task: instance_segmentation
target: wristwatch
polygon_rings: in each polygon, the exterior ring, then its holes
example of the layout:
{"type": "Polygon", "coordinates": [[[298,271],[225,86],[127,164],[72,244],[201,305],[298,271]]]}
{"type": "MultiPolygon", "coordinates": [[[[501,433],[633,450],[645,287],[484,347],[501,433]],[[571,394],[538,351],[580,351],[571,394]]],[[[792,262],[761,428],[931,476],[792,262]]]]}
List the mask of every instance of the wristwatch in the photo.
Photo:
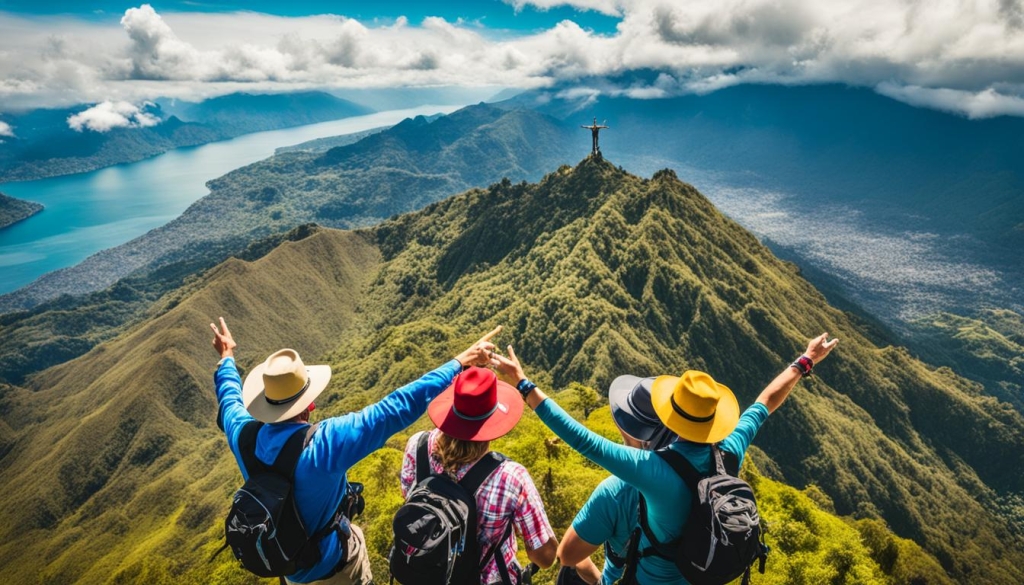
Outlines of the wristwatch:
{"type": "Polygon", "coordinates": [[[521,394],[522,398],[525,400],[528,394],[538,386],[529,380],[529,379],[525,378],[520,380],[516,387],[517,391],[521,394]]]}

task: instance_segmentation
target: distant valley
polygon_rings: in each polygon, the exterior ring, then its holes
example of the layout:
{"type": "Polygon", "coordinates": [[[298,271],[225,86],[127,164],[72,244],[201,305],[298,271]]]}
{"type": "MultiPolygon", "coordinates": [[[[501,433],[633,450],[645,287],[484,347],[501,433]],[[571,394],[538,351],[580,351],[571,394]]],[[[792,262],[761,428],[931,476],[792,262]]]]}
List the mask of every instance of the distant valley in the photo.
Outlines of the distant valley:
{"type": "Polygon", "coordinates": [[[0,119],[12,128],[14,137],[5,137],[0,145],[0,182],[28,180],[84,172],[116,164],[141,160],[178,147],[199,145],[249,133],[302,125],[369,113],[373,109],[321,92],[299,92],[286,94],[233,94],[195,103],[170,102],[145,104],[140,113],[146,117],[145,126],[115,127],[98,131],[83,127],[77,130],[68,127],[70,118],[90,108],[92,104],[72,108],[34,110],[23,113],[1,113],[0,119]]]}

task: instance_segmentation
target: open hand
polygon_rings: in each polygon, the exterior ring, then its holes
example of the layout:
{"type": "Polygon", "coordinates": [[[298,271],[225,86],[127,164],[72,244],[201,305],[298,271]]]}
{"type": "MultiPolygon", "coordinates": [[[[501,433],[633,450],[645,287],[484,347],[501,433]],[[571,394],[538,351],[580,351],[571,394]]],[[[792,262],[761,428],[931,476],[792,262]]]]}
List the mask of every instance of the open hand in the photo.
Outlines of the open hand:
{"type": "Polygon", "coordinates": [[[490,340],[502,330],[502,326],[498,326],[483,337],[455,358],[462,364],[463,368],[474,366],[484,367],[491,363],[491,358],[494,354],[495,345],[490,340]]]}
{"type": "Polygon", "coordinates": [[[209,324],[214,333],[212,344],[214,348],[220,355],[222,359],[226,357],[233,357],[233,351],[237,345],[227,327],[223,317],[219,317],[220,329],[213,323],[209,324]]]}
{"type": "Polygon", "coordinates": [[[499,354],[493,354],[489,363],[495,367],[500,375],[509,380],[511,384],[516,385],[522,380],[527,378],[518,359],[511,345],[507,346],[508,358],[499,354]]]}
{"type": "Polygon", "coordinates": [[[805,355],[812,360],[814,364],[818,364],[827,357],[832,350],[837,344],[839,340],[838,337],[829,341],[827,332],[810,340],[805,355]]]}

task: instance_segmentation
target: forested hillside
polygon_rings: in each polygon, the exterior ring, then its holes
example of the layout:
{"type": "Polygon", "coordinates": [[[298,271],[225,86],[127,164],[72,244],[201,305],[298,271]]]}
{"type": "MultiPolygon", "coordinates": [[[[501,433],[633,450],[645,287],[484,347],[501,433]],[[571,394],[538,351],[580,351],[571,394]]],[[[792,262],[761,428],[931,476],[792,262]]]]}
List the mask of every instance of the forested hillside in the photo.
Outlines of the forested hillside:
{"type": "MultiPolygon", "coordinates": [[[[139,324],[85,354],[0,391],[0,581],[234,583],[250,581],[224,556],[212,570],[205,558],[220,545],[223,515],[240,477],[216,427],[211,375],[217,358],[209,347],[207,322],[224,315],[240,343],[239,364],[249,369],[279,346],[295,346],[309,363],[331,363],[336,374],[316,413],[329,416],[358,408],[442,362],[496,323],[506,326],[498,345],[513,343],[532,377],[582,417],[581,399],[622,373],[649,375],[703,368],[734,390],[744,406],[801,350],[806,338],[825,329],[842,339],[839,348],[762,428],[748,472],[762,499],[774,551],[769,574],[758,583],[943,583],[942,569],[958,582],[1019,583],[1024,579],[1024,548],[1020,539],[1024,417],[945,369],[932,370],[900,348],[875,346],[849,316],[833,308],[800,275],[668,170],[644,180],[593,157],[574,168],[562,167],[536,184],[503,182],[462,194],[358,232],[320,230],[295,236],[255,262],[229,260],[160,299],[139,324]]],[[[527,411],[519,429],[495,446],[527,465],[542,489],[552,521],[563,529],[603,473],[567,450],[527,411]]],[[[371,489],[365,523],[378,568],[386,551],[391,512],[398,506],[397,472],[406,433],[363,462],[351,475],[371,489]]],[[[612,436],[604,408],[590,414],[588,425],[612,436]]]]}
{"type": "Polygon", "coordinates": [[[34,202],[26,201],[4,195],[0,192],[0,229],[27,218],[43,210],[43,206],[34,202]]]}

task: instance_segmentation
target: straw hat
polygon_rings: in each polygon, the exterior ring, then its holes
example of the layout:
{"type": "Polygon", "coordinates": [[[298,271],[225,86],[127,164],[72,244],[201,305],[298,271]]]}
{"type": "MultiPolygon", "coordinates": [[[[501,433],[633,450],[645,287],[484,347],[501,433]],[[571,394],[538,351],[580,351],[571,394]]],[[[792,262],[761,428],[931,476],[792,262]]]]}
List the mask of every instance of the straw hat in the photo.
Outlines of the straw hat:
{"type": "Polygon", "coordinates": [[[651,395],[654,408],[661,421],[671,430],[685,440],[701,443],[714,443],[723,439],[731,433],[738,422],[740,412],[737,400],[729,388],[716,382],[709,374],[688,369],[681,377],[660,376],[652,382],[651,395]]]}
{"type": "Polygon", "coordinates": [[[471,441],[489,441],[500,437],[511,431],[522,416],[524,402],[514,387],[497,379],[495,373],[489,369],[471,366],[458,375],[451,386],[430,402],[428,409],[428,415],[437,427],[449,437],[471,441]]]}
{"type": "Polygon", "coordinates": [[[256,367],[247,375],[243,385],[243,402],[247,410],[254,418],[267,423],[280,422],[295,417],[309,406],[326,387],[331,377],[331,370],[329,365],[305,366],[296,350],[282,349],[269,356],[263,363],[256,367]]]}

